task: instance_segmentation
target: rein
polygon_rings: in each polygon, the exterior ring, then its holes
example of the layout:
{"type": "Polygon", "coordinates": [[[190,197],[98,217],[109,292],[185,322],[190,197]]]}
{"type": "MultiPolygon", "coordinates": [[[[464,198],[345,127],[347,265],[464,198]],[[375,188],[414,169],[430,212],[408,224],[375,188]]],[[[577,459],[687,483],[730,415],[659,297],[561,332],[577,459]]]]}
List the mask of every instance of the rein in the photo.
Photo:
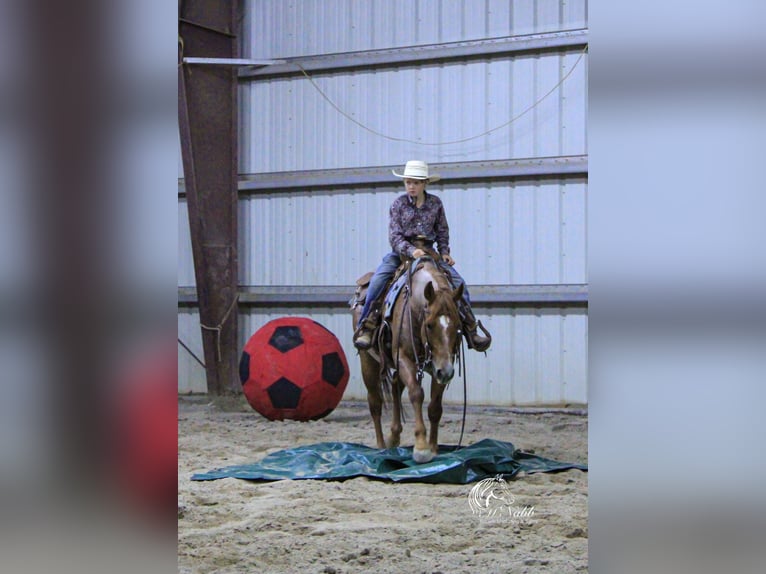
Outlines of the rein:
{"type": "Polygon", "coordinates": [[[465,362],[464,343],[462,333],[460,334],[460,343],[458,351],[458,360],[459,376],[461,376],[463,380],[463,405],[460,436],[457,449],[461,448],[464,432],[466,418],[467,404],[467,380],[465,362]]]}
{"type": "MultiPolygon", "coordinates": [[[[415,358],[416,365],[417,369],[416,374],[418,384],[422,385],[423,375],[426,369],[431,362],[432,355],[430,346],[427,335],[423,329],[424,321],[421,325],[421,342],[424,348],[424,356],[421,362],[417,348],[413,325],[412,307],[410,301],[412,282],[412,276],[418,269],[412,270],[417,265],[411,265],[408,270],[408,279],[405,288],[405,304],[409,318],[409,325],[411,344],[415,358]]],[[[398,347],[397,349],[397,365],[398,363],[398,347]]]]}
{"type": "MultiPolygon", "coordinates": [[[[415,360],[417,369],[416,374],[418,384],[422,384],[423,376],[426,369],[431,362],[431,351],[427,336],[421,331],[422,342],[424,349],[424,357],[422,361],[417,350],[416,341],[414,333],[413,324],[412,307],[410,303],[410,296],[411,292],[409,284],[404,287],[405,305],[409,318],[409,325],[411,345],[415,356],[415,360]]],[[[399,365],[399,351],[402,345],[398,345],[397,350],[396,365],[399,365]]],[[[401,341],[401,331],[403,327],[403,321],[400,321],[399,330],[399,338],[401,341]]]]}

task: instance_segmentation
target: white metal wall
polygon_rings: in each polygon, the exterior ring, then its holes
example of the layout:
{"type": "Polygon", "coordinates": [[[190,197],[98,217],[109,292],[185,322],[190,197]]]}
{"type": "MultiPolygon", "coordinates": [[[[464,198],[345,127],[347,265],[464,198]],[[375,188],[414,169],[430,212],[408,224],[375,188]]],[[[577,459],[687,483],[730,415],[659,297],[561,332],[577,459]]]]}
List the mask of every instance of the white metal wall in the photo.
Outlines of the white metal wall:
{"type": "Polygon", "coordinates": [[[585,154],[585,114],[587,55],[569,52],[517,57],[511,60],[447,63],[436,66],[325,75],[313,73],[315,85],[343,111],[372,130],[393,138],[403,138],[426,143],[451,142],[473,137],[493,129],[520,115],[510,126],[464,143],[427,146],[383,138],[364,130],[338,113],[305,77],[291,77],[244,84],[241,89],[243,129],[241,144],[240,172],[249,173],[403,164],[404,158],[418,157],[434,163],[585,154]],[[558,89],[525,114],[521,115],[555,87],[579,60],[577,67],[558,89]]]}
{"type": "MultiPolygon", "coordinates": [[[[564,83],[533,109],[507,127],[465,143],[430,146],[388,140],[361,129],[331,107],[304,76],[292,76],[240,83],[240,173],[399,165],[414,157],[437,163],[587,154],[587,56],[570,49],[510,57],[493,57],[357,71],[311,73],[316,83],[341,109],[374,130],[419,141],[446,141],[466,138],[507,122],[536,102],[577,66],[564,83]]],[[[246,5],[243,57],[277,58],[407,46],[586,28],[586,1],[348,0],[274,2],[254,0],[246,5]]],[[[444,181],[429,188],[445,202],[457,266],[470,285],[578,284],[587,282],[586,239],[586,180],[564,176],[560,179],[484,181],[463,184],[444,181]]],[[[375,267],[387,249],[387,208],[402,188],[393,175],[391,187],[326,190],[290,190],[244,195],[240,202],[239,274],[242,285],[352,285],[357,276],[375,267]]],[[[468,354],[469,401],[485,405],[587,403],[587,310],[582,308],[476,308],[476,313],[493,333],[495,342],[486,357],[473,352],[468,354]]],[[[348,310],[336,308],[244,308],[240,316],[241,345],[265,322],[283,315],[310,316],[333,331],[343,344],[353,373],[345,397],[364,398],[348,310]]],[[[179,286],[195,285],[185,200],[179,200],[179,286]]],[[[187,357],[178,361],[188,382],[179,381],[179,390],[204,390],[204,374],[198,364],[187,357]]],[[[201,348],[196,310],[179,310],[179,330],[201,348]]],[[[453,384],[446,399],[462,401],[462,391],[453,384]]]]}
{"type": "Polygon", "coordinates": [[[181,308],[178,312],[178,337],[187,348],[178,343],[178,367],[179,393],[205,393],[207,389],[205,370],[195,358],[204,361],[198,309],[181,308]]]}
{"type": "MultiPolygon", "coordinates": [[[[448,216],[453,254],[461,273],[469,284],[496,285],[577,284],[586,282],[586,185],[583,180],[570,180],[457,185],[434,185],[428,188],[442,199],[448,216]]],[[[240,201],[239,272],[241,285],[351,285],[358,276],[376,266],[389,247],[387,238],[388,208],[395,197],[404,190],[397,181],[392,187],[357,193],[341,192],[281,192],[247,196],[240,201]]],[[[195,285],[185,201],[179,201],[179,285],[195,285]]]]}
{"type": "Polygon", "coordinates": [[[291,0],[251,0],[246,2],[245,28],[243,53],[256,58],[279,58],[473,40],[497,37],[525,35],[585,28],[587,24],[587,0],[291,0]]]}
{"type": "MultiPolygon", "coordinates": [[[[338,73],[311,73],[316,87],[302,75],[241,84],[240,172],[250,173],[400,164],[407,158],[418,157],[434,163],[585,154],[586,137],[587,56],[578,51],[564,50],[502,58],[475,59],[338,73]],[[385,139],[363,129],[338,114],[318,92],[317,87],[342,110],[367,127],[388,136],[430,143],[455,141],[481,134],[501,125],[530,108],[559,83],[570,70],[572,74],[552,94],[507,127],[465,143],[429,146],[385,139]]],[[[360,0],[298,1],[291,2],[253,1],[244,20],[247,28],[245,53],[255,58],[280,58],[482,39],[585,28],[586,1],[548,0],[487,1],[479,0],[364,1],[360,0]]]]}

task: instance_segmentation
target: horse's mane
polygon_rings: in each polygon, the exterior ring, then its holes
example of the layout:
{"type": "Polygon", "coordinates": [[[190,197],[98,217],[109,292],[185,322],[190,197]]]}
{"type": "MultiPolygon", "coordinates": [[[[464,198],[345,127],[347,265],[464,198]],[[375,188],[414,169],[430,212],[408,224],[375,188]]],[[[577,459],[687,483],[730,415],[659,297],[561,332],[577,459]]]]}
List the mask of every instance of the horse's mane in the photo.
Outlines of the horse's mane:
{"type": "Polygon", "coordinates": [[[418,267],[417,271],[427,271],[432,280],[436,285],[437,289],[436,290],[437,297],[447,296],[451,298],[452,286],[441,269],[434,260],[429,258],[422,261],[422,266],[418,267]]]}

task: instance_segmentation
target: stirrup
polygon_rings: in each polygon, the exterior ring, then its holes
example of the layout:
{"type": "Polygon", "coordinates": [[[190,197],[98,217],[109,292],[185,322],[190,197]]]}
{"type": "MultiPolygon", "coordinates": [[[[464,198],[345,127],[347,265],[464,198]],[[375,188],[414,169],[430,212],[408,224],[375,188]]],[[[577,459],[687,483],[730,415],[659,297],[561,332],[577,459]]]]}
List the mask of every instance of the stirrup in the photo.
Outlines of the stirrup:
{"type": "Polygon", "coordinates": [[[466,338],[469,349],[475,350],[479,352],[485,352],[491,345],[492,341],[492,337],[491,335],[479,320],[472,328],[466,328],[466,338]],[[474,342],[473,338],[477,336],[479,327],[483,333],[487,343],[481,342],[474,342]]]}

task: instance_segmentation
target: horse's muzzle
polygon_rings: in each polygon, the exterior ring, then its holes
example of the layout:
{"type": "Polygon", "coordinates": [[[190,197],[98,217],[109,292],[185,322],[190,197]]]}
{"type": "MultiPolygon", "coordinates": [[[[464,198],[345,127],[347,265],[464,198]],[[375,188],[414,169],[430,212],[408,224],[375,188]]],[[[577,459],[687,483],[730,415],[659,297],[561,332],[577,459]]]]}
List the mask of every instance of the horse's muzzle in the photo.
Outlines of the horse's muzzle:
{"type": "Polygon", "coordinates": [[[454,376],[454,368],[452,364],[448,364],[442,368],[435,369],[434,374],[435,378],[438,383],[446,385],[451,381],[454,376]]]}

